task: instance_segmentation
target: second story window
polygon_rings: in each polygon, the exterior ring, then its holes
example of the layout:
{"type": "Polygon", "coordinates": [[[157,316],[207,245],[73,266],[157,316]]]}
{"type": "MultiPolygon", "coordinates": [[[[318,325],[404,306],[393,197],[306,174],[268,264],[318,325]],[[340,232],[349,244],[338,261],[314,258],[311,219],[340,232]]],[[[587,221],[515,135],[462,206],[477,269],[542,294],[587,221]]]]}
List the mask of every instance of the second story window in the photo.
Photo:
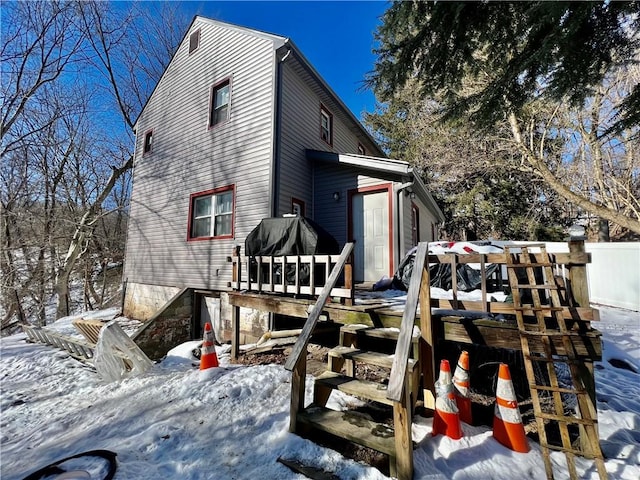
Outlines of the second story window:
{"type": "Polygon", "coordinates": [[[322,140],[326,142],[327,144],[332,145],[333,123],[332,115],[325,107],[321,105],[321,111],[320,109],[321,118],[320,133],[322,140]]]}
{"type": "Polygon", "coordinates": [[[219,237],[232,237],[233,233],[233,221],[234,189],[233,185],[191,195],[189,236],[187,237],[191,240],[196,239],[203,239],[219,237]]]}
{"type": "Polygon", "coordinates": [[[228,120],[230,109],[229,110],[230,102],[230,80],[226,79],[212,87],[211,103],[210,114],[209,127],[212,127],[228,120]]]}
{"type": "Polygon", "coordinates": [[[144,137],[143,150],[143,154],[147,154],[151,152],[152,151],[153,141],[153,132],[154,131],[150,130],[145,133],[144,137]]]}

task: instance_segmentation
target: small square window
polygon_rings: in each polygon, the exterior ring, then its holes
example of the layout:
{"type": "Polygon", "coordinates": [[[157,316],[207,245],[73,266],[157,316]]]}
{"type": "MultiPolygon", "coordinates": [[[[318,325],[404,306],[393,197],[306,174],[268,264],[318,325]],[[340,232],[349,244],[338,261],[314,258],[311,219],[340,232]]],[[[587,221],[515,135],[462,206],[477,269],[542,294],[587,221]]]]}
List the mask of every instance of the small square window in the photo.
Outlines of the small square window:
{"type": "Polygon", "coordinates": [[[153,132],[154,131],[150,130],[146,132],[144,136],[143,153],[144,154],[150,153],[152,151],[153,141],[153,132]]]}
{"type": "Polygon", "coordinates": [[[320,129],[321,139],[327,143],[327,144],[332,145],[332,132],[333,128],[332,121],[332,115],[322,104],[320,112],[321,116],[320,121],[320,129]]]}
{"type": "Polygon", "coordinates": [[[192,54],[199,47],[200,39],[200,29],[198,29],[190,35],[189,44],[189,54],[192,54]]]}
{"type": "Polygon", "coordinates": [[[234,189],[233,185],[191,195],[189,227],[188,239],[203,239],[220,237],[228,238],[233,236],[234,189]]]}
{"type": "Polygon", "coordinates": [[[230,80],[228,79],[215,85],[212,89],[210,114],[209,125],[211,127],[224,122],[229,119],[230,107],[230,80]]]}
{"type": "Polygon", "coordinates": [[[358,143],[358,154],[363,156],[366,155],[366,151],[364,147],[361,143],[358,143]]]}

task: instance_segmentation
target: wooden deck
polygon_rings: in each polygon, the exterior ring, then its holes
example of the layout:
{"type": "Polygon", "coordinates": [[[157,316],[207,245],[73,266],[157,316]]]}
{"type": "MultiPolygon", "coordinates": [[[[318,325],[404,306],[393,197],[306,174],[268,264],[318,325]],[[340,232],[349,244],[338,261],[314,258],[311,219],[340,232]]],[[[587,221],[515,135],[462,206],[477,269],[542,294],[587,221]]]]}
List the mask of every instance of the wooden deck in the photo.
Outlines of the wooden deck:
{"type": "MultiPolygon", "coordinates": [[[[239,355],[240,308],[244,307],[307,320],[284,366],[291,371],[290,431],[306,436],[309,430],[322,431],[377,450],[388,455],[391,475],[403,480],[413,478],[413,451],[411,441],[411,420],[417,397],[422,397],[424,409],[435,409],[435,366],[443,340],[522,352],[523,321],[526,326],[526,334],[544,336],[544,342],[531,342],[528,354],[570,356],[582,365],[576,374],[591,402],[595,405],[595,387],[593,379],[593,362],[602,359],[601,334],[590,326],[598,318],[597,311],[590,307],[586,277],[586,265],[590,260],[582,241],[571,241],[567,254],[547,254],[542,247],[539,252],[512,245],[503,254],[429,255],[427,243],[419,243],[405,303],[393,298],[362,298],[353,286],[350,256],[353,244],[346,244],[339,258],[331,259],[312,255],[304,258],[313,272],[315,261],[325,263],[324,275],[332,269],[318,297],[303,296],[302,286],[289,285],[280,277],[280,290],[301,292],[292,297],[277,293],[273,265],[281,265],[281,271],[295,272],[295,283],[299,278],[301,260],[285,256],[281,260],[242,258],[235,252],[232,287],[236,288],[228,294],[232,308],[232,359],[239,355]],[[445,300],[431,297],[430,264],[450,264],[452,273],[463,263],[479,264],[481,275],[481,299],[487,299],[492,286],[502,287],[501,278],[488,278],[486,266],[490,264],[506,265],[519,264],[545,266],[544,272],[532,269],[527,284],[509,282],[516,303],[488,301],[469,301],[458,299],[456,274],[452,275],[452,298],[445,300]],[[340,325],[340,345],[330,350],[327,373],[317,378],[314,387],[314,404],[304,406],[307,346],[315,327],[328,324],[340,325]],[[338,389],[391,408],[393,428],[386,428],[386,424],[366,425],[362,432],[353,428],[355,420],[343,412],[331,412],[324,407],[331,389],[338,389]],[[389,327],[398,328],[393,355],[375,353],[375,347],[353,346],[344,340],[372,329],[389,327]],[[391,370],[386,381],[377,386],[356,376],[355,361],[378,366],[380,357],[391,370]],[[536,322],[554,328],[554,322],[567,330],[560,336],[537,330],[536,322]],[[252,280],[250,266],[267,264],[270,273],[263,278],[259,275],[252,280]],[[532,304],[524,303],[519,292],[520,286],[536,290],[532,304]],[[541,293],[544,289],[554,291],[553,304],[541,293]],[[359,324],[371,327],[358,332],[348,325],[359,324]],[[342,271],[344,278],[344,287],[335,287],[342,271]],[[420,333],[416,343],[414,335],[417,326],[420,333]],[[243,264],[247,280],[242,279],[243,264]],[[369,435],[374,430],[380,434],[369,435]]],[[[376,337],[384,336],[389,330],[377,332],[376,337]]]]}
{"type": "MultiPolygon", "coordinates": [[[[432,319],[440,322],[444,340],[456,342],[517,350],[522,347],[516,321],[508,322],[492,319],[490,315],[508,315],[514,313],[512,304],[497,302],[488,303],[488,312],[482,312],[483,302],[458,301],[454,310],[452,300],[431,299],[432,319]],[[473,312],[474,317],[468,317],[469,312],[473,312]]],[[[335,302],[327,303],[322,310],[320,322],[331,322],[341,324],[361,324],[381,328],[400,327],[403,311],[391,307],[389,302],[382,298],[376,301],[367,297],[367,304],[358,304],[358,295],[356,290],[356,303],[350,306],[335,302]]],[[[315,303],[314,299],[297,298],[261,293],[233,291],[229,293],[229,303],[236,307],[245,307],[298,318],[307,318],[309,309],[315,303]]],[[[602,356],[601,333],[594,329],[587,329],[575,341],[578,354],[598,362],[602,356]]],[[[597,320],[597,311],[590,308],[574,307],[566,307],[563,311],[566,318],[587,321],[597,320]]],[[[558,352],[563,351],[561,339],[556,341],[558,352]]],[[[421,324],[419,311],[416,316],[416,325],[421,324]]],[[[232,352],[236,359],[239,351],[232,352]]]]}

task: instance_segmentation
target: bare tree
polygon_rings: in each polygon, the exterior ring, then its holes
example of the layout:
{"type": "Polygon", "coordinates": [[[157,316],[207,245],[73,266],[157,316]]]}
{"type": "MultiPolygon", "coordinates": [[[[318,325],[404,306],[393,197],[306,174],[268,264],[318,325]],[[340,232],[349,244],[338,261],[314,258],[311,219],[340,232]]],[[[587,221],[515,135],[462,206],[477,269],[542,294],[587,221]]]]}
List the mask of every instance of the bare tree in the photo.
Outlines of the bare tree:
{"type": "Polygon", "coordinates": [[[0,214],[2,291],[0,308],[3,312],[2,326],[37,318],[40,323],[45,322],[44,305],[53,288],[58,295],[57,316],[70,313],[69,286],[81,259],[86,256],[82,270],[88,271],[105,264],[111,253],[122,256],[133,147],[132,125],[170,59],[186,25],[175,16],[178,6],[163,8],[134,5],[129,10],[104,2],[46,2],[14,2],[3,4],[1,59],[2,65],[2,125],[0,214]],[[112,231],[119,232],[119,244],[113,242],[112,231]],[[94,235],[98,227],[107,242],[94,235]],[[105,107],[111,108],[111,113],[104,114],[105,107]]]}
{"type": "Polygon", "coordinates": [[[634,66],[613,71],[587,100],[582,108],[570,107],[568,103],[546,104],[532,103],[519,118],[513,113],[507,117],[513,137],[506,139],[516,147],[524,164],[529,165],[534,173],[546,182],[563,197],[583,212],[589,212],[616,225],[615,230],[619,233],[622,229],[640,234],[640,179],[637,172],[640,168],[640,155],[639,150],[640,126],[615,132],[610,128],[616,120],[623,100],[631,87],[640,82],[640,70],[634,66]]]}

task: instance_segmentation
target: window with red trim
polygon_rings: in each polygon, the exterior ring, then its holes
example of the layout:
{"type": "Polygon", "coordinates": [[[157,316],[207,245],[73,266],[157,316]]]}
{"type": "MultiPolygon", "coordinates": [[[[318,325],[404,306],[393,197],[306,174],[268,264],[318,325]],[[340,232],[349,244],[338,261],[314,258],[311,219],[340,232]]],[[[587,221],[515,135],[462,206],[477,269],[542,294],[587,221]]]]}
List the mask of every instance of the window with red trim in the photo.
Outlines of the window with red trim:
{"type": "Polygon", "coordinates": [[[323,141],[332,146],[333,122],[333,117],[331,113],[321,104],[320,115],[320,135],[323,141]]]}
{"type": "Polygon", "coordinates": [[[197,193],[190,196],[190,212],[188,240],[224,237],[233,237],[234,199],[234,185],[197,193]]]}

